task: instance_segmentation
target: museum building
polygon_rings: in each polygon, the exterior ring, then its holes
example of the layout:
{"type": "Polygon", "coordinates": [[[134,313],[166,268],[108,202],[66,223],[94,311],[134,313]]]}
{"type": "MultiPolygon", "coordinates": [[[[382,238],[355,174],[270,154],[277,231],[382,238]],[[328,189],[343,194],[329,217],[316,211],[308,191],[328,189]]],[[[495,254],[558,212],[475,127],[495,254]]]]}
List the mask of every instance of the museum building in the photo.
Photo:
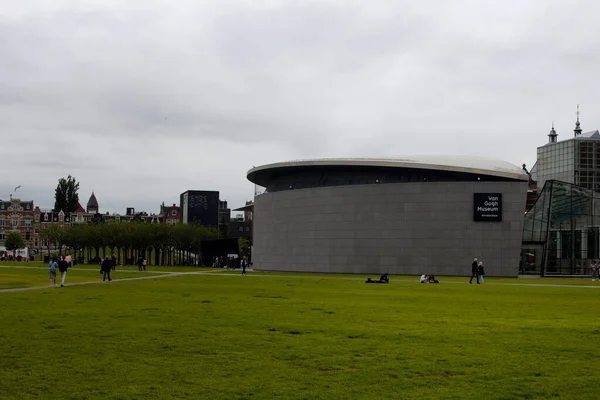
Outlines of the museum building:
{"type": "Polygon", "coordinates": [[[486,275],[517,277],[521,255],[525,204],[529,177],[521,168],[504,161],[464,156],[417,157],[381,159],[377,158],[320,159],[283,162],[255,167],[246,174],[250,181],[267,189],[255,197],[253,258],[254,268],[259,270],[378,274],[382,273],[414,275],[429,273],[440,275],[468,275],[474,256],[484,261],[486,275]]]}

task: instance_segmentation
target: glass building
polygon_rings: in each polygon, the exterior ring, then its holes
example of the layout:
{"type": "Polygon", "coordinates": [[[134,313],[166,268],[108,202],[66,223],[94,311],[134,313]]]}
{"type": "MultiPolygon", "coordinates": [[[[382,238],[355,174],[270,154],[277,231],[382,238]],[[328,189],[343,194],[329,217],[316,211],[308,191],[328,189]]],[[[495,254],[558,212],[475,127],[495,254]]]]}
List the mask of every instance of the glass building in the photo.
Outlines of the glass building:
{"type": "Polygon", "coordinates": [[[600,132],[597,130],[583,133],[580,124],[578,115],[575,126],[573,138],[558,142],[558,135],[553,127],[548,135],[549,139],[548,143],[537,148],[537,161],[531,171],[532,178],[537,182],[538,188],[543,186],[547,180],[557,180],[578,185],[590,189],[600,191],[600,132]]]}
{"type": "Polygon", "coordinates": [[[591,261],[600,259],[600,193],[585,187],[566,182],[554,180],[547,180],[534,205],[525,215],[520,271],[521,274],[539,274],[543,276],[578,276],[591,274],[591,261]]]}

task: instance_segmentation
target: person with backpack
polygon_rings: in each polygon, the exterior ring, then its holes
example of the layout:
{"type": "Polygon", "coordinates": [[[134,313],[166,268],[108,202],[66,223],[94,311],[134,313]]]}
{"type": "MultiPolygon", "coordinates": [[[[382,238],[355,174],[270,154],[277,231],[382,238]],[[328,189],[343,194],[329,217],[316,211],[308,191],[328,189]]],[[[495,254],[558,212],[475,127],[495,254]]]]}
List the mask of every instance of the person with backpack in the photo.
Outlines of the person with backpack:
{"type": "Polygon", "coordinates": [[[69,265],[65,258],[67,258],[63,255],[61,260],[59,261],[58,266],[61,276],[61,285],[59,286],[63,287],[64,285],[65,280],[67,272],[69,265]]]}
{"type": "Polygon", "coordinates": [[[57,266],[56,257],[53,257],[50,262],[49,265],[49,275],[50,285],[56,287],[56,272],[57,266]]]}

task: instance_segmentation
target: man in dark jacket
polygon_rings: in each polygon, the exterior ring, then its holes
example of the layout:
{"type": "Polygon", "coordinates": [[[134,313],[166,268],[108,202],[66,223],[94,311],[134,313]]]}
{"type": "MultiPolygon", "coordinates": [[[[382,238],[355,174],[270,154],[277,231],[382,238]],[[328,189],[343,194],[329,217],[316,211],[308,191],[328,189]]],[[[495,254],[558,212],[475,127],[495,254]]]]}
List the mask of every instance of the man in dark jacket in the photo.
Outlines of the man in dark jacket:
{"type": "Polygon", "coordinates": [[[59,286],[63,287],[64,285],[68,267],[69,267],[64,255],[63,255],[61,259],[58,263],[58,267],[61,275],[61,285],[59,286]]]}
{"type": "Polygon", "coordinates": [[[103,281],[105,281],[108,277],[108,281],[111,281],[110,273],[112,268],[112,261],[107,256],[103,261],[101,265],[101,270],[103,273],[103,281]]]}
{"type": "Polygon", "coordinates": [[[477,284],[481,283],[479,281],[478,273],[477,275],[478,265],[477,258],[474,258],[474,260],[472,264],[472,275],[469,282],[471,284],[474,277],[477,279],[477,284]]]}

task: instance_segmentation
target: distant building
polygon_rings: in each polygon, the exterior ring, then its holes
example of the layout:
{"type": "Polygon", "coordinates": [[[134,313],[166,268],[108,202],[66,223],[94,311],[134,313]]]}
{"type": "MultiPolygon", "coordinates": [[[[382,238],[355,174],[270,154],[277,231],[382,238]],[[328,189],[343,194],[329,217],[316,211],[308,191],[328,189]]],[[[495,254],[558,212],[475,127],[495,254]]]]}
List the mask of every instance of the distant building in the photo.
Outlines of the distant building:
{"type": "Polygon", "coordinates": [[[181,219],[182,223],[198,223],[204,226],[217,228],[219,225],[219,191],[208,191],[188,190],[180,195],[181,219]]]}
{"type": "Polygon", "coordinates": [[[179,223],[181,219],[181,211],[180,207],[175,204],[171,206],[165,206],[163,201],[163,203],[160,207],[159,219],[161,223],[170,224],[170,225],[179,223]]]}
{"type": "Polygon", "coordinates": [[[531,175],[534,181],[537,181],[537,187],[541,191],[548,180],[556,180],[577,185],[596,191],[600,191],[600,134],[598,130],[583,132],[579,119],[579,112],[578,110],[573,137],[562,141],[558,141],[558,135],[553,126],[548,135],[549,139],[547,143],[537,148],[537,161],[531,171],[531,175]]]}
{"type": "Polygon", "coordinates": [[[99,205],[94,193],[93,191],[87,204],[87,213],[92,214],[100,213],[99,212],[99,205]]]}
{"type": "Polygon", "coordinates": [[[219,229],[224,237],[229,237],[229,224],[231,220],[231,210],[228,206],[228,202],[225,200],[219,200],[219,208],[218,213],[219,229]]]}
{"type": "Polygon", "coordinates": [[[248,239],[253,244],[253,219],[254,201],[246,201],[246,206],[235,209],[232,211],[243,211],[243,213],[240,217],[232,219],[229,225],[229,236],[248,239]]]}
{"type": "Polygon", "coordinates": [[[37,240],[36,230],[34,226],[35,222],[34,205],[33,201],[22,201],[17,198],[12,198],[7,201],[0,200],[0,246],[4,246],[5,240],[9,232],[16,231],[20,233],[25,243],[25,247],[35,247],[37,240]]]}
{"type": "Polygon", "coordinates": [[[519,273],[531,274],[572,276],[591,275],[591,263],[600,257],[600,134],[598,130],[583,132],[580,122],[578,108],[573,137],[558,142],[558,135],[553,124],[548,137],[548,143],[537,148],[537,162],[531,170],[528,194],[528,211],[525,217],[522,256],[519,273]],[[536,184],[534,201],[530,195],[532,183],[536,184]]]}

